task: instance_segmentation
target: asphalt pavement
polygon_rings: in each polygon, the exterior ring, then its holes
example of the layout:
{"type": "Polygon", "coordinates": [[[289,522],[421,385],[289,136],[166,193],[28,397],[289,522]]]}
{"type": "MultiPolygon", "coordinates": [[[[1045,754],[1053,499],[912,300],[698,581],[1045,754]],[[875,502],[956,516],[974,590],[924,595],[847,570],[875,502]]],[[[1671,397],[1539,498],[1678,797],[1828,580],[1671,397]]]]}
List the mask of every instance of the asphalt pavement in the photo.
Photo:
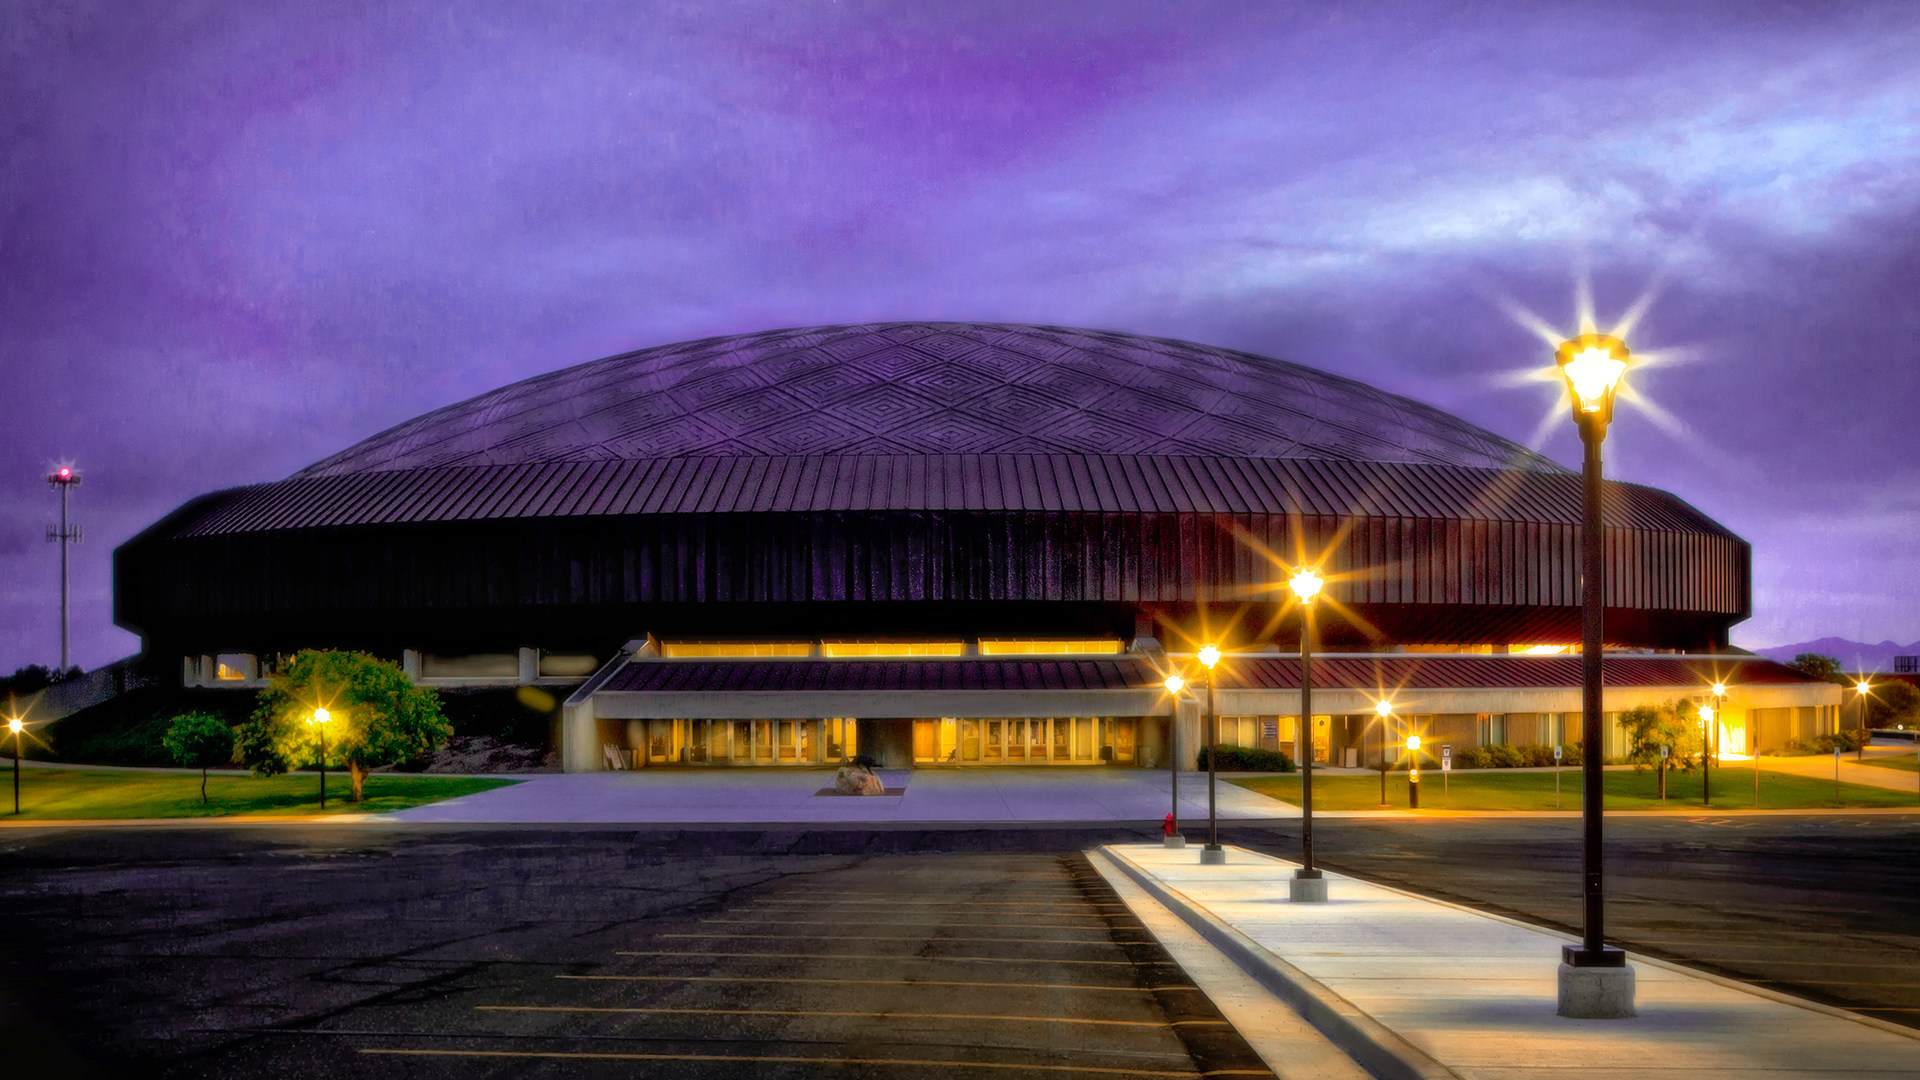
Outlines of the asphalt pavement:
{"type": "MultiPolygon", "coordinates": [[[[1157,821],[1053,826],[522,827],[376,824],[18,829],[0,835],[0,1020],[11,1075],[579,1075],[620,1060],[640,1075],[815,1075],[867,1060],[864,1075],[914,1073],[971,1056],[982,1075],[1068,1075],[1039,1065],[1177,1074],[1260,1067],[1177,987],[1185,981],[1087,873],[1081,853],[1100,844],[1155,840],[1157,821]]],[[[1920,1022],[1920,815],[1618,816],[1608,820],[1610,927],[1616,940],[1646,953],[1907,1024],[1920,1022]]],[[[1334,870],[1558,929],[1578,929],[1579,823],[1565,818],[1399,818],[1324,819],[1315,830],[1320,861],[1334,870]]],[[[1290,859],[1299,854],[1296,823],[1223,824],[1222,839],[1290,859]]]]}

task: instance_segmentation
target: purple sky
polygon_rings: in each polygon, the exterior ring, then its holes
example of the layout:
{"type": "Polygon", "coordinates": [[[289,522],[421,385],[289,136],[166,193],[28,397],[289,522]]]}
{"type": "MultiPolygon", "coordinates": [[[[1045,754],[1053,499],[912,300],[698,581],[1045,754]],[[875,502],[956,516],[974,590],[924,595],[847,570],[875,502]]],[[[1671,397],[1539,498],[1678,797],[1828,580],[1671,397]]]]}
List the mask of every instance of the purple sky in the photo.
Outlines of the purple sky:
{"type": "Polygon", "coordinates": [[[78,463],[75,660],[91,667],[133,650],[137,640],[110,625],[110,549],[194,493],[278,478],[399,421],[510,381],[631,348],[783,326],[902,318],[1050,322],[1177,337],[1283,357],[1414,396],[1577,464],[1572,423],[1543,423],[1562,390],[1512,377],[1551,358],[1518,309],[1570,332],[1582,278],[1603,329],[1654,289],[1629,343],[1652,361],[1631,379],[1660,411],[1624,410],[1608,443],[1610,475],[1674,490],[1754,543],[1756,616],[1733,633],[1751,647],[1822,637],[1920,639],[1920,470],[1912,453],[1920,408],[1920,7],[1910,3],[1309,5],[1082,2],[453,4],[61,3],[0,7],[0,386],[0,670],[57,659],[57,548],[42,541],[58,501],[37,478],[58,461],[78,463]]]}

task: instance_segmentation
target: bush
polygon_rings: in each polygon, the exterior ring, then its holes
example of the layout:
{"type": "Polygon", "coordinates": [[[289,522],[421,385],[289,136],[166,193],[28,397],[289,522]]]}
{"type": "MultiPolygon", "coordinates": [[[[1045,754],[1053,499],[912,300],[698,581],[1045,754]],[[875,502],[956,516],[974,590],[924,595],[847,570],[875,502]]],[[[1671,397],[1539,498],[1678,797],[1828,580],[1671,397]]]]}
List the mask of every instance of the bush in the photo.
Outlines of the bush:
{"type": "Polygon", "coordinates": [[[231,763],[234,741],[233,732],[220,716],[204,712],[189,712],[174,718],[163,738],[164,745],[177,763],[183,767],[203,769],[201,790],[203,805],[207,802],[207,771],[211,766],[231,763]]]}
{"type": "MultiPolygon", "coordinates": [[[[1553,747],[1539,744],[1519,746],[1494,744],[1487,746],[1462,750],[1454,753],[1454,768],[1463,770],[1472,769],[1534,767],[1552,767],[1555,763],[1553,747]]],[[[1565,744],[1564,757],[1559,764],[1568,767],[1578,766],[1582,761],[1580,744],[1565,744]]]]}
{"type": "Polygon", "coordinates": [[[1202,748],[1198,752],[1198,769],[1205,770],[1209,768],[1209,759],[1217,756],[1217,769],[1221,771],[1274,772],[1290,772],[1295,770],[1295,764],[1287,754],[1281,751],[1222,745],[1202,748]]]}
{"type": "Polygon", "coordinates": [[[1868,741],[1869,733],[1856,729],[1847,729],[1831,734],[1823,734],[1806,741],[1794,741],[1792,748],[1814,753],[1831,753],[1837,749],[1850,752],[1861,749],[1868,741]]]}

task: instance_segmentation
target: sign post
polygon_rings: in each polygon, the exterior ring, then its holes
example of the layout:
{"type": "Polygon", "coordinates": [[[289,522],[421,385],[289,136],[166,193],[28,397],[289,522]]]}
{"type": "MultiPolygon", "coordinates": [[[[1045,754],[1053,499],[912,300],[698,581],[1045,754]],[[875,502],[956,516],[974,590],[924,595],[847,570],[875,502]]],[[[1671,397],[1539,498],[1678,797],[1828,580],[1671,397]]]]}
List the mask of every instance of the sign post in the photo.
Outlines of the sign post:
{"type": "Polygon", "coordinates": [[[1561,809],[1561,769],[1564,753],[1564,747],[1561,743],[1554,746],[1556,793],[1556,809],[1561,809]]]}
{"type": "Polygon", "coordinates": [[[1664,809],[1667,797],[1666,780],[1667,766],[1670,750],[1668,746],[1660,746],[1659,783],[1661,803],[1664,809]]]}
{"type": "Polygon", "coordinates": [[[1451,744],[1442,744],[1441,753],[1441,764],[1443,775],[1443,802],[1450,806],[1450,773],[1452,769],[1451,744]]]}

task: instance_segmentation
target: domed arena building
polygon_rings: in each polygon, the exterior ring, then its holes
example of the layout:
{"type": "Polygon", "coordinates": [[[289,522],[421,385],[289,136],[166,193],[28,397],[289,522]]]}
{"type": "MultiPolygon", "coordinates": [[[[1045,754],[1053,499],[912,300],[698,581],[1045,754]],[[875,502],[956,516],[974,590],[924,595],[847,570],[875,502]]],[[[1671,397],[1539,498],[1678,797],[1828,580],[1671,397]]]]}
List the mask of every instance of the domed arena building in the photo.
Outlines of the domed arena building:
{"type": "MultiPolygon", "coordinates": [[[[1192,698],[1173,699],[1160,683],[1206,638],[1229,649],[1217,684],[1222,742],[1278,748],[1338,765],[1370,761],[1383,734],[1371,704],[1390,691],[1407,724],[1451,745],[1555,743],[1577,739],[1579,606],[1580,478],[1547,458],[1423,404],[1312,368],[1226,349],[1111,332],[1028,325],[900,323],[781,330],[649,348],[538,376],[420,416],[277,482],[211,493],[186,503],[115,552],[116,621],[142,636],[148,656],[180,656],[185,684],[257,686],[280,657],[306,647],[356,648],[393,658],[429,686],[543,684],[566,701],[560,739],[566,769],[833,763],[863,751],[887,764],[1168,766],[1174,724],[1188,764],[1203,729],[1192,698]],[[1317,616],[1316,717],[1299,720],[1299,613],[1282,602],[1282,583],[1304,561],[1329,579],[1317,616]]],[[[1614,482],[1605,493],[1609,708],[1704,693],[1716,677],[1735,683],[1723,713],[1731,746],[1780,744],[1833,728],[1838,689],[1727,649],[1728,628],[1751,614],[1749,545],[1669,492],[1614,482]]]]}

